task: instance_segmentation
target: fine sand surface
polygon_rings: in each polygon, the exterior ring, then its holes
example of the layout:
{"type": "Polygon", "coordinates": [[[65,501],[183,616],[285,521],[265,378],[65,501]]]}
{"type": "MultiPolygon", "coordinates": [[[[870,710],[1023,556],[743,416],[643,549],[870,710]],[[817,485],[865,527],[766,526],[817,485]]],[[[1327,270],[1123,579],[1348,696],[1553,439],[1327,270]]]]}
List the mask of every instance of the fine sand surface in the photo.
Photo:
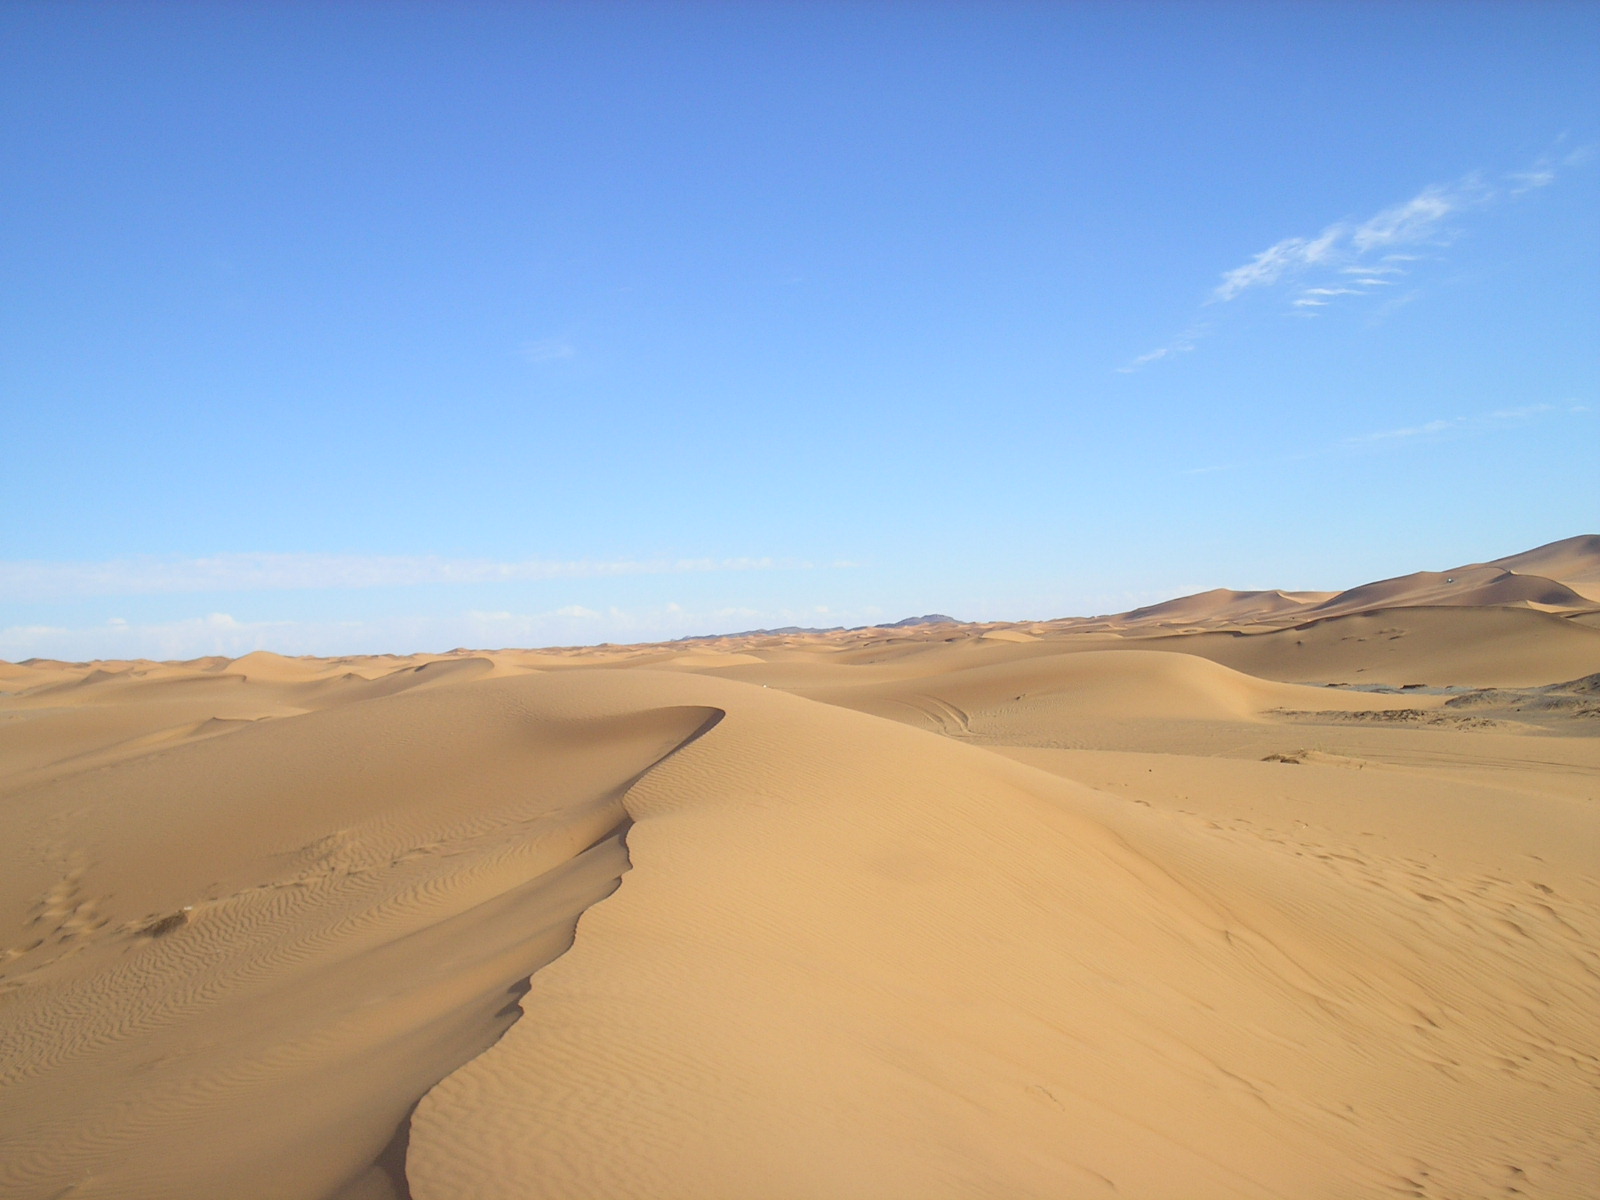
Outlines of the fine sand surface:
{"type": "Polygon", "coordinates": [[[1348,1198],[1600,1195],[1600,677],[1600,539],[1587,536],[1490,562],[1328,593],[1215,591],[1111,617],[707,639],[662,645],[355,658],[0,664],[0,1197],[34,1198],[892,1200],[944,1197],[1348,1198]]]}

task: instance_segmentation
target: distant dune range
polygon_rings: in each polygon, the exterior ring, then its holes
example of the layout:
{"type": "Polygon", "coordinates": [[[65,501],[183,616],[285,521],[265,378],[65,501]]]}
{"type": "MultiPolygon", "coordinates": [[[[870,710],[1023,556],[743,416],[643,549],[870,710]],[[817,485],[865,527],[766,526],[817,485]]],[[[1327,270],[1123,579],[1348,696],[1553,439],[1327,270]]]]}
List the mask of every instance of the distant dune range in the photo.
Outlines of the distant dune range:
{"type": "Polygon", "coordinates": [[[0,1197],[95,1198],[901,1200],[941,1197],[1592,1197],[1600,1176],[1600,537],[1588,535],[1494,561],[1324,593],[1211,591],[1109,617],[740,635],[657,645],[390,657],[0,664],[0,1197]]]}

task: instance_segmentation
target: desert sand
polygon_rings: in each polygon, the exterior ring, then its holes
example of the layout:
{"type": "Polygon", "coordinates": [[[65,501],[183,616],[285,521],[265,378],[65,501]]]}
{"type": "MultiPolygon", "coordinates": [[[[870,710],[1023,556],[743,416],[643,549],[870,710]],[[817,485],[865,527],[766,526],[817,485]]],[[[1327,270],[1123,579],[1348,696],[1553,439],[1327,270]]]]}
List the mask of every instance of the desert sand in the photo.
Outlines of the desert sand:
{"type": "Polygon", "coordinates": [[[0,1196],[11,1198],[434,1200],[929,1200],[933,1198],[1590,1197],[1600,1194],[1600,537],[1584,536],[1489,562],[1322,593],[1218,590],[1108,617],[708,638],[658,645],[327,659],[0,663],[0,1196]]]}

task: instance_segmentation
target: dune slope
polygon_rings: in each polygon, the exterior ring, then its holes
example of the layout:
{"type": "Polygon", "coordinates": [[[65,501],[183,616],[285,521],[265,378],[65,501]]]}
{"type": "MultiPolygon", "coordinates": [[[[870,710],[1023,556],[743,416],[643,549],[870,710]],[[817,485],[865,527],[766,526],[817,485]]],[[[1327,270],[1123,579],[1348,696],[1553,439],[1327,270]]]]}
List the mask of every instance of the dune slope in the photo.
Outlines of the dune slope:
{"type": "Polygon", "coordinates": [[[1142,809],[925,732],[750,686],[636,674],[624,697],[614,675],[564,681],[591,704],[694,703],[729,713],[716,728],[628,791],[632,871],[618,891],[582,917],[573,950],[533,977],[522,1018],[497,1045],[432,1089],[414,1115],[408,1172],[419,1200],[471,1197],[1337,1196],[1484,1189],[1536,1172],[1551,1194],[1579,1195],[1597,1159],[1596,962],[1576,908],[1493,934],[1494,915],[1439,899],[1424,866],[1375,862],[1366,878],[1309,869],[1302,856],[1142,809]]]}
{"type": "Polygon", "coordinates": [[[666,708],[613,720],[569,719],[556,704],[530,713],[515,690],[493,685],[397,696],[273,722],[3,794],[8,836],[0,846],[0,910],[9,931],[0,996],[0,1193],[8,1197],[393,1196],[395,1189],[376,1164],[425,1088],[492,1042],[515,1015],[510,990],[567,946],[577,914],[615,886],[626,865],[620,790],[705,724],[705,710],[666,708]]]}
{"type": "Polygon", "coordinates": [[[1600,670],[1600,631],[1544,612],[1504,607],[1409,607],[1316,620],[1296,628],[1251,634],[1208,632],[1189,636],[1139,640],[1141,647],[1197,654],[1247,674],[1292,682],[1455,685],[1477,687],[1528,687],[1570,679],[1600,670]]]}
{"type": "Polygon", "coordinates": [[[1531,550],[1493,560],[1487,565],[1522,574],[1542,575],[1559,581],[1591,600],[1600,602],[1600,535],[1578,535],[1547,544],[1531,550]]]}

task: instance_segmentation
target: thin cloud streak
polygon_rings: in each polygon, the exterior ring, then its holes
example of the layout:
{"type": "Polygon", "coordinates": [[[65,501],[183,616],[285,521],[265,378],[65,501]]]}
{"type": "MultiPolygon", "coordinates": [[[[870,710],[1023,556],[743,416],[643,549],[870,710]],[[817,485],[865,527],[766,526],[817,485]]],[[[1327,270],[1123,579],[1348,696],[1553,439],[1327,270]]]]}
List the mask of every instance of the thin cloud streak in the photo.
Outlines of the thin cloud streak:
{"type": "MultiPolygon", "coordinates": [[[[1455,437],[1476,436],[1510,428],[1553,415],[1584,416],[1594,411],[1589,405],[1572,402],[1564,404],[1542,403],[1472,415],[1435,419],[1415,425],[1348,436],[1330,444],[1301,453],[1256,461],[1256,465],[1297,462],[1333,455],[1397,448],[1413,444],[1455,437]]],[[[1237,470],[1253,464],[1238,463],[1190,468],[1177,472],[1181,476],[1196,476],[1237,470]]]]}
{"type": "MultiPolygon", "coordinates": [[[[755,558],[576,561],[453,559],[429,556],[378,556],[299,554],[225,554],[194,559],[128,558],[86,563],[33,561],[0,562],[0,601],[19,601],[125,595],[374,588],[448,584],[463,585],[685,573],[815,569],[816,563],[787,559],[755,558]]],[[[841,569],[855,564],[834,561],[827,566],[841,569]]]]}
{"type": "Polygon", "coordinates": [[[1204,326],[1196,326],[1182,334],[1167,345],[1137,357],[1128,364],[1117,369],[1119,373],[1132,373],[1151,363],[1173,355],[1195,351],[1199,342],[1209,330],[1204,326]]]}
{"type": "Polygon", "coordinates": [[[1332,226],[1314,239],[1296,237],[1283,240],[1259,254],[1249,262],[1224,274],[1223,281],[1212,293],[1211,301],[1228,302],[1250,288],[1274,285],[1287,274],[1327,261],[1334,251],[1334,245],[1344,233],[1342,226],[1332,226]]]}
{"type": "MultiPolygon", "coordinates": [[[[1436,256],[1455,239],[1457,231],[1453,223],[1471,212],[1516,199],[1555,183],[1562,169],[1582,164],[1591,156],[1587,146],[1556,159],[1546,154],[1529,167],[1489,182],[1475,171],[1451,183],[1429,185],[1408,200],[1386,207],[1362,221],[1346,220],[1329,225],[1316,235],[1284,238],[1223,275],[1204,302],[1206,307],[1228,305],[1247,293],[1297,284],[1288,307],[1308,319],[1345,296],[1360,297],[1397,283],[1415,269],[1412,265],[1436,256]]],[[[1115,370],[1130,374],[1175,354],[1194,350],[1209,329],[1199,326],[1168,345],[1139,356],[1115,370]]]]}
{"type": "MultiPolygon", "coordinates": [[[[1353,448],[1398,443],[1418,439],[1432,438],[1451,433],[1481,433],[1509,425],[1522,423],[1539,416],[1557,411],[1556,405],[1542,403],[1513,409],[1505,409],[1473,416],[1433,420],[1420,425],[1376,432],[1345,438],[1338,444],[1342,447],[1353,448]]],[[[1585,411],[1582,406],[1575,406],[1568,410],[1575,413],[1585,411]]]]}
{"type": "MultiPolygon", "coordinates": [[[[1431,185],[1407,201],[1386,208],[1360,223],[1340,222],[1328,227],[1314,239],[1288,238],[1256,256],[1252,261],[1225,274],[1207,302],[1225,304],[1251,288],[1271,286],[1317,267],[1330,266],[1340,275],[1353,274],[1377,282],[1381,276],[1404,275],[1408,270],[1399,263],[1417,261],[1421,256],[1395,252],[1396,247],[1449,244],[1452,234],[1444,223],[1452,215],[1492,203],[1502,196],[1473,173],[1452,184],[1431,185]]],[[[1305,287],[1299,291],[1300,298],[1341,294],[1360,294],[1357,288],[1342,293],[1328,287],[1305,287]]]]}
{"type": "Polygon", "coordinates": [[[1384,210],[1354,229],[1349,235],[1349,243],[1359,255],[1391,245],[1405,245],[1430,240],[1438,236],[1440,223],[1450,215],[1474,204],[1485,203],[1493,198],[1493,191],[1486,191],[1474,174],[1454,185],[1436,185],[1428,187],[1412,199],[1384,210]]]}

